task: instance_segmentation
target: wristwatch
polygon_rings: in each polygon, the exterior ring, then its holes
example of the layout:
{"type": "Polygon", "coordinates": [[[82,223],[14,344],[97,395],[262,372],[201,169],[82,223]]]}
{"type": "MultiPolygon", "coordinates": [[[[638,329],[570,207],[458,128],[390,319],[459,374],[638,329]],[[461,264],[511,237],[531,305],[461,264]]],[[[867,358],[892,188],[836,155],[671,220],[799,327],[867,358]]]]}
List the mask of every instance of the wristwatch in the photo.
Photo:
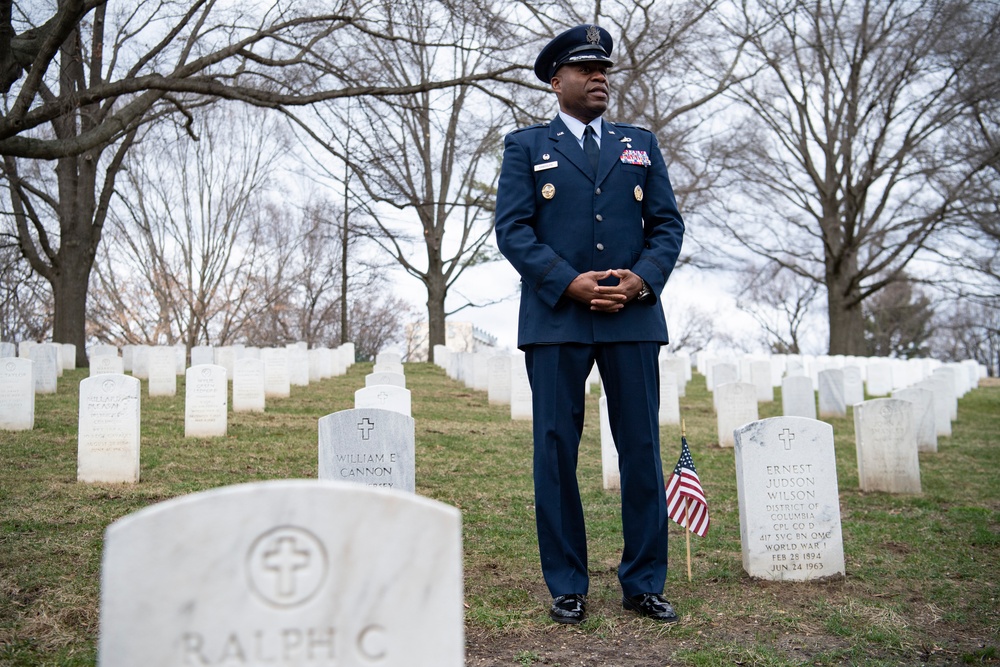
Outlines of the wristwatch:
{"type": "Polygon", "coordinates": [[[637,296],[637,300],[641,301],[646,299],[652,295],[652,291],[649,287],[644,280],[640,279],[642,284],[641,290],[639,292],[637,296]]]}

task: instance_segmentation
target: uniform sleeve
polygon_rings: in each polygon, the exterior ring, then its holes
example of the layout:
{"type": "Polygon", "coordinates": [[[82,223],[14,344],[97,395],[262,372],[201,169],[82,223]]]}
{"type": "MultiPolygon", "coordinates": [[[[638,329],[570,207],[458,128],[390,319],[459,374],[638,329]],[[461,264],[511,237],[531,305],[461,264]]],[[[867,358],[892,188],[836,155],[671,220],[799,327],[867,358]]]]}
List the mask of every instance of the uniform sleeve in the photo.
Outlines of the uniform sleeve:
{"type": "Polygon", "coordinates": [[[537,210],[534,178],[528,153],[515,134],[506,136],[503,160],[498,184],[495,219],[495,231],[499,249],[519,274],[527,288],[533,290],[544,303],[554,308],[568,286],[580,273],[548,245],[539,241],[535,229],[537,210]]]}
{"type": "MultiPolygon", "coordinates": [[[[645,237],[645,246],[639,258],[632,268],[650,287],[656,300],[662,291],[675,265],[681,250],[684,230],[684,224],[678,209],[666,166],[654,134],[652,135],[649,155],[651,162],[647,179],[642,211],[645,237]]],[[[649,304],[655,301],[649,298],[649,304]]]]}

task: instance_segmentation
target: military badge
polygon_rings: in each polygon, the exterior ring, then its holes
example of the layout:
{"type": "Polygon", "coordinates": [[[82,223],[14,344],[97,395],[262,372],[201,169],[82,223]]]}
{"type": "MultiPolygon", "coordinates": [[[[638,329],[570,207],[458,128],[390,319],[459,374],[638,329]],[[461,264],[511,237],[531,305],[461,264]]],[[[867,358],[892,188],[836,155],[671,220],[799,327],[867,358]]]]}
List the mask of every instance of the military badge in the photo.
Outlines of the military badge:
{"type": "Polygon", "coordinates": [[[643,199],[643,191],[641,187],[637,185],[634,189],[634,196],[637,201],[641,202],[643,199]]]}
{"type": "Polygon", "coordinates": [[[595,45],[600,44],[601,36],[599,28],[595,25],[590,25],[587,30],[586,34],[586,38],[589,44],[595,45]]]}
{"type": "Polygon", "coordinates": [[[541,193],[543,197],[548,200],[554,199],[555,192],[555,188],[553,184],[547,182],[542,188],[541,193]]]}
{"type": "Polygon", "coordinates": [[[638,150],[624,150],[620,157],[620,161],[624,164],[637,165],[649,167],[651,165],[651,161],[646,151],[638,150]]]}

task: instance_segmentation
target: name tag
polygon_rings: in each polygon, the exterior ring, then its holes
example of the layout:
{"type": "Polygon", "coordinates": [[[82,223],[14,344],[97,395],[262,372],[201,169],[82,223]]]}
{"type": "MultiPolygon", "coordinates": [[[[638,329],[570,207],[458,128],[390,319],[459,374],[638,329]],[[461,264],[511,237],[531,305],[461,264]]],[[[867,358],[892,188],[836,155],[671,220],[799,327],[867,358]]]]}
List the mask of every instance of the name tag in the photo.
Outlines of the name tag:
{"type": "Polygon", "coordinates": [[[558,161],[553,161],[549,162],[535,165],[533,170],[536,172],[554,168],[558,166],[558,161]]]}

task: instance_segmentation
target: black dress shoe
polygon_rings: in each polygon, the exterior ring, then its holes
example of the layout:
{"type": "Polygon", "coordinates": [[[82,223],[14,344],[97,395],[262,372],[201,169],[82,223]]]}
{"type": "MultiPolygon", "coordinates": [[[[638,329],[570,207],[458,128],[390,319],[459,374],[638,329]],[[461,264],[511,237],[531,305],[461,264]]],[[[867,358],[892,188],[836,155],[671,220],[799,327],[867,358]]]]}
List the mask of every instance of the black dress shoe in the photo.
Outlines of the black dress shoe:
{"type": "Polygon", "coordinates": [[[637,612],[641,615],[661,622],[670,623],[678,621],[678,617],[671,604],[658,594],[646,593],[631,597],[623,597],[622,605],[624,609],[637,612]]]}
{"type": "Polygon", "coordinates": [[[570,624],[578,624],[582,622],[586,614],[586,596],[581,594],[570,594],[554,597],[549,613],[551,619],[557,623],[570,624]]]}

